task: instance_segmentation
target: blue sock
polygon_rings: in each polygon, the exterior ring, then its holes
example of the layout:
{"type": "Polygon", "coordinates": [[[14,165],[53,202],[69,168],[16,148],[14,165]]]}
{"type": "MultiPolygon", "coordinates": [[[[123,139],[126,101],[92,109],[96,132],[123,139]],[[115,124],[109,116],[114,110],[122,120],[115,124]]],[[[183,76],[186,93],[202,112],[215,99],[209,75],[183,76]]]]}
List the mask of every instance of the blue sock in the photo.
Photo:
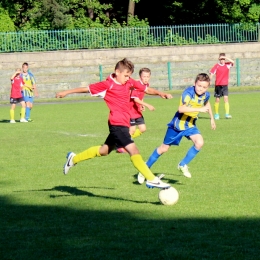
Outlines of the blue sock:
{"type": "Polygon", "coordinates": [[[161,155],[162,154],[158,154],[157,149],[157,147],[153,152],[149,158],[146,163],[149,168],[156,162],[161,155]]]}
{"type": "Polygon", "coordinates": [[[179,165],[181,166],[188,165],[189,162],[197,155],[200,150],[198,150],[194,147],[196,146],[192,146],[188,151],[185,157],[180,163],[179,165]]]}
{"type": "Polygon", "coordinates": [[[26,114],[25,118],[27,121],[30,117],[30,115],[31,109],[28,107],[26,107],[26,111],[25,115],[26,114]]]}

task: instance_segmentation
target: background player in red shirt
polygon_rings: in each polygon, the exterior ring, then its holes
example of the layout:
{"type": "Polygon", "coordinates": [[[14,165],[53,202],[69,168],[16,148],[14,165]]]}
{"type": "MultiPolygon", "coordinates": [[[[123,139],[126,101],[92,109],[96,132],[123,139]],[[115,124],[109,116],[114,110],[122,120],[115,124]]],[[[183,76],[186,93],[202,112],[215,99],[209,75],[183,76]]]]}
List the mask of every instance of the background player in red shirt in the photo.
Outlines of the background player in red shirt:
{"type": "MultiPolygon", "coordinates": [[[[144,119],[142,112],[144,111],[145,107],[152,111],[156,109],[151,105],[143,101],[145,93],[144,91],[140,91],[136,89],[132,89],[134,90],[131,90],[130,99],[130,134],[132,138],[138,137],[139,136],[144,132],[146,131],[146,127],[144,119]]],[[[149,82],[151,74],[151,70],[148,68],[141,68],[139,72],[140,79],[138,80],[139,84],[145,85],[149,88],[149,82]]],[[[127,153],[127,151],[123,148],[117,148],[117,152],[120,153],[127,153]]]]}
{"type": "Polygon", "coordinates": [[[231,119],[232,117],[229,113],[229,107],[228,92],[229,74],[230,68],[234,66],[234,61],[231,59],[225,56],[225,53],[220,53],[219,56],[219,63],[215,64],[210,71],[210,78],[211,80],[215,74],[215,91],[214,95],[215,99],[214,110],[215,108],[215,113],[214,117],[217,121],[219,118],[219,105],[220,99],[223,95],[224,99],[225,107],[225,115],[226,119],[231,119]]]}
{"type": "Polygon", "coordinates": [[[11,76],[11,85],[10,102],[11,106],[10,113],[10,123],[16,123],[15,119],[14,118],[14,114],[15,108],[17,103],[20,103],[22,107],[21,110],[21,115],[20,122],[24,123],[29,121],[25,120],[25,109],[26,105],[24,99],[22,95],[22,87],[24,86],[24,82],[20,76],[21,72],[21,69],[17,69],[15,73],[11,76]]]}
{"type": "Polygon", "coordinates": [[[91,84],[87,87],[77,88],[56,93],[56,98],[62,98],[69,94],[78,93],[89,93],[93,96],[99,96],[103,97],[110,111],[108,123],[109,129],[109,135],[102,146],[93,146],[78,154],[71,152],[67,153],[67,160],[64,166],[64,174],[68,173],[71,167],[75,166],[78,163],[95,157],[106,156],[117,147],[123,147],[128,151],[131,161],[137,170],[143,174],[147,180],[145,185],[149,188],[170,188],[169,184],[163,182],[151,172],[143,160],[136,145],[131,138],[129,131],[130,123],[130,114],[129,110],[130,94],[130,89],[135,88],[150,94],[159,95],[164,98],[169,98],[168,94],[160,93],[157,91],[140,84],[136,81],[130,78],[130,77],[134,71],[134,66],[132,62],[127,59],[123,59],[116,64],[114,73],[113,73],[105,80],[97,83],[91,84]]]}

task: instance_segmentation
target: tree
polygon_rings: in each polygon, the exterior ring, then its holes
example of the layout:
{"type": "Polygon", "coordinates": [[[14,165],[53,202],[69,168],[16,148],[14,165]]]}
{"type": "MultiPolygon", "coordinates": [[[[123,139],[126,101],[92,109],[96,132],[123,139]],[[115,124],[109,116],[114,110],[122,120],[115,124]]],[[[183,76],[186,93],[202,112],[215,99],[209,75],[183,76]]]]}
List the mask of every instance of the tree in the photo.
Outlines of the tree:
{"type": "Polygon", "coordinates": [[[13,22],[10,17],[7,11],[2,8],[0,8],[0,32],[4,32],[15,31],[15,27],[13,22]]]}

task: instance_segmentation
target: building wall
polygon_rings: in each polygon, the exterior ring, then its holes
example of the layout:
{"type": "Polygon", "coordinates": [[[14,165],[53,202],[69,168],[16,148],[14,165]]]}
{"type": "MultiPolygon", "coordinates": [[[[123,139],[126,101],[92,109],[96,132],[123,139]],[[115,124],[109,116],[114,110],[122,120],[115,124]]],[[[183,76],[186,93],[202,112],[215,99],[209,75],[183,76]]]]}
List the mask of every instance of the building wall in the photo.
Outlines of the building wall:
{"type": "Polygon", "coordinates": [[[16,68],[21,66],[23,62],[28,62],[31,70],[36,77],[38,90],[40,95],[39,99],[55,97],[55,92],[62,90],[86,85],[100,80],[100,71],[104,78],[112,72],[117,61],[127,57],[135,64],[135,70],[133,77],[138,79],[138,72],[141,67],[149,67],[152,71],[151,86],[158,89],[167,90],[171,87],[174,89],[180,89],[193,84],[196,74],[203,72],[208,73],[209,69],[216,63],[220,52],[225,52],[227,56],[240,63],[239,65],[231,70],[230,81],[230,87],[237,87],[237,79],[240,75],[240,81],[242,86],[251,85],[260,85],[260,43],[237,43],[235,44],[201,45],[158,47],[111,49],[64,51],[20,53],[0,53],[0,100],[8,100],[10,92],[10,77],[16,68]],[[169,86],[169,77],[173,85],[169,86]]]}

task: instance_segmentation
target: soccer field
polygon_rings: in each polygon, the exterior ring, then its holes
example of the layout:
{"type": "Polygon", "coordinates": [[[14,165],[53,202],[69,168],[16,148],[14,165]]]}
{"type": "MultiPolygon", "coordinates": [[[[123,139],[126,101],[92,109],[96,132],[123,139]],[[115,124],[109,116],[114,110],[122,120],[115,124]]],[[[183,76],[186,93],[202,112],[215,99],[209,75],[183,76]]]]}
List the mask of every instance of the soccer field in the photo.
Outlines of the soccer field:
{"type": "MultiPolygon", "coordinates": [[[[230,94],[230,114],[234,117],[230,120],[225,119],[223,99],[220,104],[220,120],[216,121],[217,127],[215,131],[211,130],[208,114],[200,114],[197,124],[203,135],[205,144],[200,153],[189,165],[192,178],[187,180],[176,168],[192,143],[184,138],[179,147],[172,147],[151,169],[156,174],[165,174],[164,181],[169,183],[178,190],[180,197],[177,205],[165,206],[160,204],[158,198],[159,189],[150,189],[136,182],[136,170],[131,163],[129,155],[112,152],[108,157],[96,158],[81,163],[71,169],[68,175],[64,176],[62,170],[68,150],[78,153],[92,146],[103,144],[108,134],[107,120],[108,110],[105,103],[96,98],[85,102],[66,102],[66,98],[54,104],[44,104],[36,103],[31,113],[34,123],[18,123],[19,105],[15,111],[17,124],[9,124],[9,105],[0,106],[1,159],[0,170],[0,259],[24,259],[28,260],[43,259],[112,259],[220,259],[259,260],[260,252],[260,178],[259,170],[260,130],[259,109],[260,92],[238,94],[230,94]]],[[[162,143],[167,124],[171,119],[177,109],[180,95],[176,94],[172,100],[164,100],[157,97],[145,100],[155,106],[156,110],[143,112],[148,131],[134,140],[145,161],[156,147],[162,143]]],[[[213,109],[214,98],[210,98],[213,109]]]]}

